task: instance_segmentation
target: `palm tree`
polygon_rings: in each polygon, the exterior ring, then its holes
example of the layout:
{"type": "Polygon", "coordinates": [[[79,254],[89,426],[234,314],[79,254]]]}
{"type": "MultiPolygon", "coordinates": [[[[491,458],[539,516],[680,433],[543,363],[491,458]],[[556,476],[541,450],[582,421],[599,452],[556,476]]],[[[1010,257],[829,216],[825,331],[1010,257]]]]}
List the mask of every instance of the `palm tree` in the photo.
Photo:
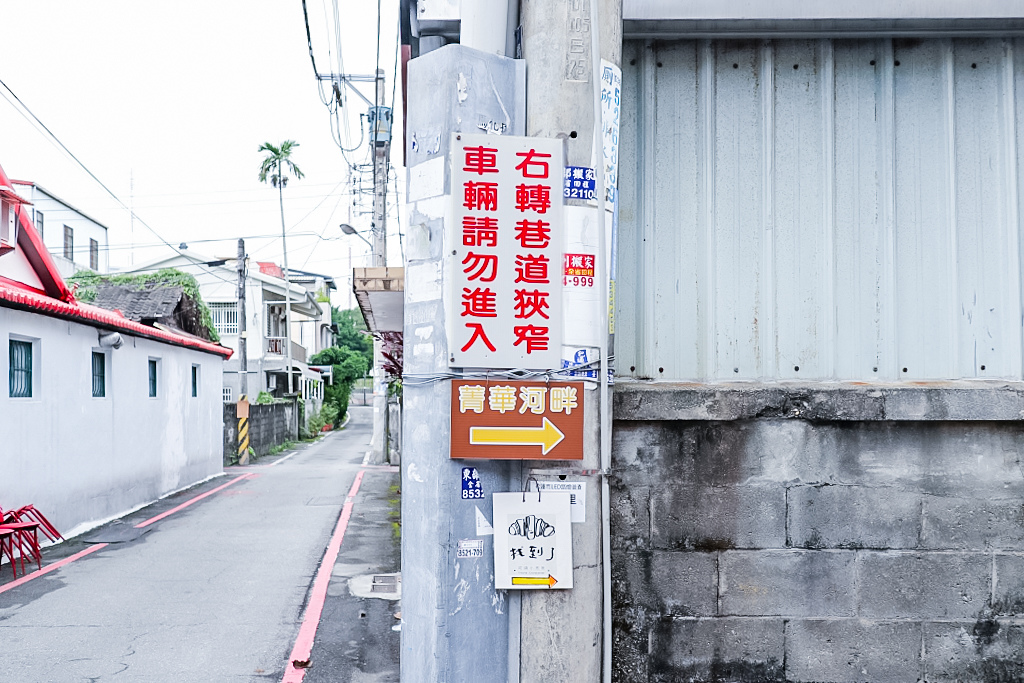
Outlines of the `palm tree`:
{"type": "Polygon", "coordinates": [[[259,181],[265,183],[269,179],[271,185],[279,190],[279,202],[282,231],[283,265],[285,280],[286,326],[286,369],[288,380],[288,393],[292,394],[294,390],[292,370],[290,278],[288,264],[283,203],[283,190],[289,179],[288,172],[299,180],[305,176],[290,158],[292,150],[300,145],[292,140],[285,140],[279,147],[265,141],[257,151],[265,153],[259,172],[259,181]]]}

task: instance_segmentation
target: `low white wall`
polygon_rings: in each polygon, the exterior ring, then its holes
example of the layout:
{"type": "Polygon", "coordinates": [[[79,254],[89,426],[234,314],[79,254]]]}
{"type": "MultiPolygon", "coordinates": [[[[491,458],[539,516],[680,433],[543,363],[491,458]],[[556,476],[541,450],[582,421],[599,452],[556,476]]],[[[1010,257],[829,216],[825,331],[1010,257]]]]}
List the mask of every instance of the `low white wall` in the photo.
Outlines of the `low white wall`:
{"type": "Polygon", "coordinates": [[[93,398],[91,351],[99,349],[96,327],[0,307],[0,507],[10,509],[32,502],[63,532],[116,515],[222,471],[222,357],[125,334],[122,348],[107,350],[106,397],[93,398]],[[34,387],[32,399],[9,397],[9,340],[12,336],[38,339],[34,346],[34,387]],[[159,358],[158,397],[149,398],[148,359],[159,358]],[[198,396],[191,397],[191,365],[200,366],[198,396]]]}

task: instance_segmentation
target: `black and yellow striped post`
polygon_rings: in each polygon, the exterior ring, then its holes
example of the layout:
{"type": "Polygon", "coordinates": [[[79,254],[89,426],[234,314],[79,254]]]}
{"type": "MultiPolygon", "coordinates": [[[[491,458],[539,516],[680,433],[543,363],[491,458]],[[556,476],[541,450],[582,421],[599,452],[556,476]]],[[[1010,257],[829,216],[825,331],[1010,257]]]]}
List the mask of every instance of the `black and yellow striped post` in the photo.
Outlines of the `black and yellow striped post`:
{"type": "Polygon", "coordinates": [[[249,463],[249,446],[250,442],[249,433],[249,405],[246,395],[241,395],[236,407],[236,415],[238,419],[238,464],[245,465],[249,463]]]}

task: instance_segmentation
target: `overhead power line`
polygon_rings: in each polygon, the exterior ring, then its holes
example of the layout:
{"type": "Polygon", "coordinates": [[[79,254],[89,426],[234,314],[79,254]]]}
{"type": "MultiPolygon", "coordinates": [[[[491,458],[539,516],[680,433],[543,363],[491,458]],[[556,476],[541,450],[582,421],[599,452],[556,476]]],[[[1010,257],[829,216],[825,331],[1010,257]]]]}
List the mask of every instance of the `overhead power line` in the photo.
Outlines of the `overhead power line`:
{"type": "Polygon", "coordinates": [[[153,228],[139,217],[104,183],[46,126],[4,81],[0,78],[0,84],[17,102],[61,149],[73,160],[123,208],[135,217],[145,227],[165,245],[176,251],[178,250],[153,228]]]}

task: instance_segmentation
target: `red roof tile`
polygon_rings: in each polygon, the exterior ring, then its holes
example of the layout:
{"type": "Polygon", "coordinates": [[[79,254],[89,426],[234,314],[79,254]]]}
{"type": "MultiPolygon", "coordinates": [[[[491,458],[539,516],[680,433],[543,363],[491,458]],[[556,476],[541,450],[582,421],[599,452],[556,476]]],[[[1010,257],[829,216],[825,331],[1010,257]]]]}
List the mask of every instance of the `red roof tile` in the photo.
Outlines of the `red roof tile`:
{"type": "Polygon", "coordinates": [[[0,285],[0,305],[39,313],[55,317],[91,324],[104,328],[219,355],[227,359],[233,354],[232,349],[193,337],[175,334],[129,320],[115,312],[73,300],[69,302],[61,301],[16,284],[9,280],[1,280],[0,285]]]}

